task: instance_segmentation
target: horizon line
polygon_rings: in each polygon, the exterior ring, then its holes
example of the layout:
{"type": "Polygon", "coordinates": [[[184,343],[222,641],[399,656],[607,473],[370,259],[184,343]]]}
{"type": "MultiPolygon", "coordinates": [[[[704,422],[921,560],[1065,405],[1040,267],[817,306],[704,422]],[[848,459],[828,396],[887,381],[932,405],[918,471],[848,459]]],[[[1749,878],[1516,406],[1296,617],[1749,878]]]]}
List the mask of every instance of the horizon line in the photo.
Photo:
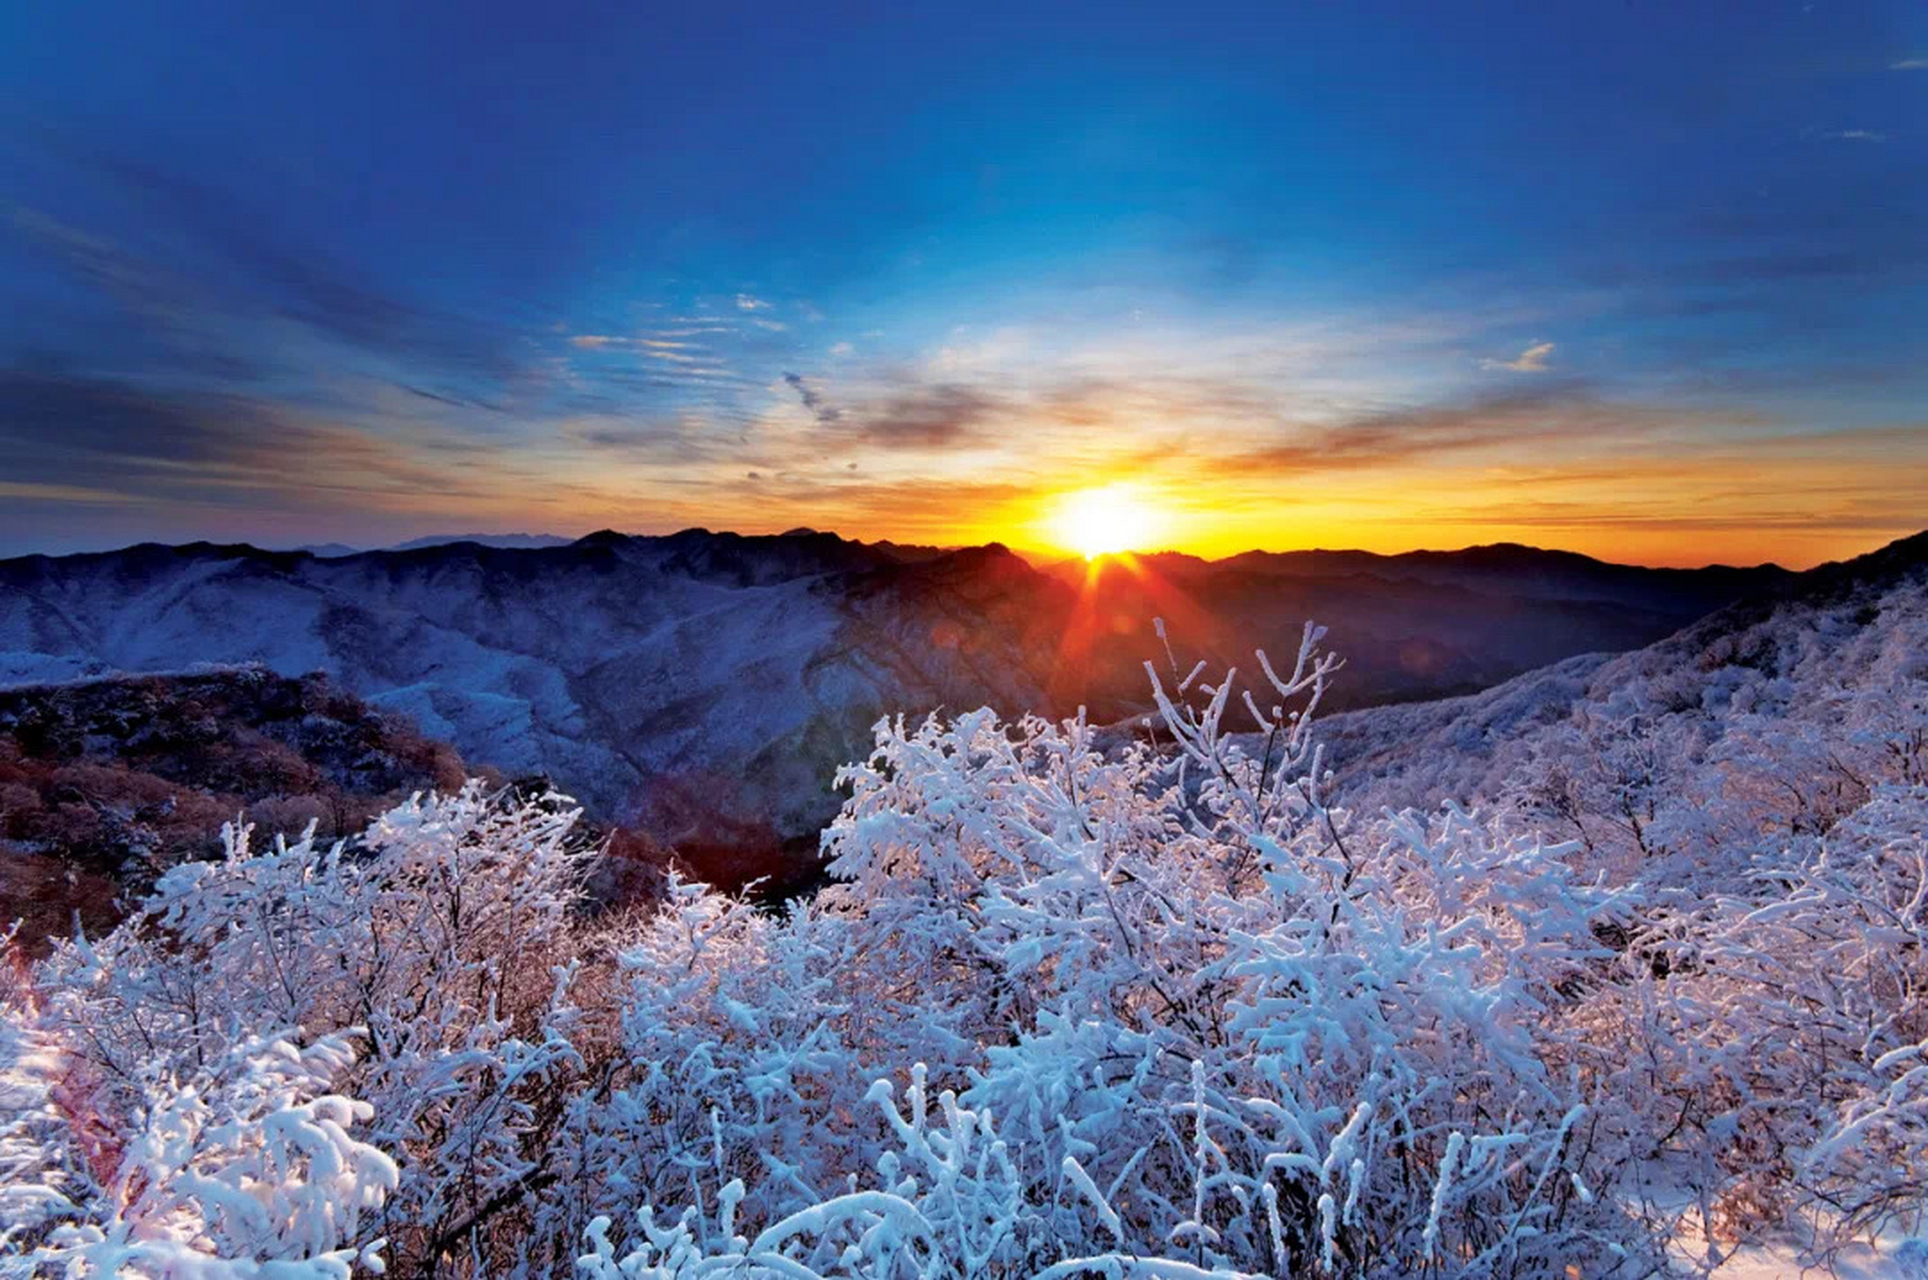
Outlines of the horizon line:
{"type": "MultiPolygon", "coordinates": [[[[246,550],[272,555],[304,555],[319,561],[365,555],[414,553],[457,544],[488,545],[477,540],[495,538],[557,539],[551,546],[491,548],[506,551],[558,550],[604,534],[634,539],[662,540],[689,534],[746,539],[773,539],[827,536],[856,546],[890,546],[949,554],[998,546],[1038,570],[1075,562],[1175,556],[1214,566],[1252,555],[1295,556],[1355,556],[1384,561],[1419,555],[1453,555],[1476,551],[1511,548],[1543,554],[1569,556],[1607,566],[1671,571],[1774,569],[1798,573],[1842,560],[1820,560],[1811,565],[1791,566],[1772,559],[1743,564],[1729,561],[1660,564],[1611,559],[1568,548],[1507,539],[1452,547],[1414,546],[1393,552],[1342,546],[1276,547],[1254,546],[1217,557],[1172,547],[1122,550],[1090,557],[1067,549],[1028,545],[1001,539],[951,544],[902,541],[886,537],[866,540],[827,529],[799,526],[780,531],[756,532],[692,525],[660,533],[638,532],[605,527],[574,536],[552,533],[469,531],[457,535],[425,534],[384,545],[364,547],[336,541],[319,541],[288,545],[268,545],[249,539],[236,541],[200,538],[177,542],[149,539],[93,549],[66,551],[24,551],[0,553],[0,562],[38,558],[59,559],[114,555],[145,548],[184,549],[194,547],[246,550]],[[347,547],[340,553],[320,554],[318,548],[347,547]]],[[[1861,554],[1866,555],[1927,532],[1927,526],[1920,530],[1874,541],[1861,554]]]]}

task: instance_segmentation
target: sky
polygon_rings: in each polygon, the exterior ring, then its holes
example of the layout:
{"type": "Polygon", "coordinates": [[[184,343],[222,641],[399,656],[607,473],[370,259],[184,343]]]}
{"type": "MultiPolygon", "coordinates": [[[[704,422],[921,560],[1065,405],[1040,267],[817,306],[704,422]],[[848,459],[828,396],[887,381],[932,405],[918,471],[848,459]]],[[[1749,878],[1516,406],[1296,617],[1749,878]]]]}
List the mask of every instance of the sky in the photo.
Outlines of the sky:
{"type": "Polygon", "coordinates": [[[1317,546],[1396,550],[1516,541],[1659,565],[1839,559],[1928,525],[1928,7],[1918,3],[1473,2],[912,4],[104,3],[9,6],[0,18],[0,554],[98,549],[151,539],[378,545],[428,533],[830,529],[871,540],[1061,546],[1065,505],[1089,489],[1122,495],[1144,544],[1210,554],[1317,546]]]}

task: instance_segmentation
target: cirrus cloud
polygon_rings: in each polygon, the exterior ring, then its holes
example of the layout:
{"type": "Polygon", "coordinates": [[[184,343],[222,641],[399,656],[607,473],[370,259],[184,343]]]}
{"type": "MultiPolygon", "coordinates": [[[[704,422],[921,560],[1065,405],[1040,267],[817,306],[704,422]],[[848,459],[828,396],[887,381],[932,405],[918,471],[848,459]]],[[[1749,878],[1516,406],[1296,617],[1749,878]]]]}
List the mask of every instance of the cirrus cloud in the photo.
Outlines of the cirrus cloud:
{"type": "Polygon", "coordinates": [[[1520,373],[1538,373],[1548,371],[1548,359],[1557,346],[1549,341],[1530,345],[1512,360],[1484,359],[1480,367],[1491,370],[1502,370],[1520,373]]]}

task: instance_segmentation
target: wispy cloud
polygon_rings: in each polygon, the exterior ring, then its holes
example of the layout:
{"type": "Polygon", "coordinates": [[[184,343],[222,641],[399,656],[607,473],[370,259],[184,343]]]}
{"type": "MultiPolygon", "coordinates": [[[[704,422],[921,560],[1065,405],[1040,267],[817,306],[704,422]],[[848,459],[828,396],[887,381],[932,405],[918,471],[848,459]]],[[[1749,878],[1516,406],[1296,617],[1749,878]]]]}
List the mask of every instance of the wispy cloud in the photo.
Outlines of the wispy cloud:
{"type": "Polygon", "coordinates": [[[524,475],[520,466],[458,436],[419,428],[407,444],[361,428],[307,418],[273,402],[247,396],[164,392],[98,376],[17,369],[0,370],[0,439],[14,484],[37,487],[44,498],[86,476],[91,501],[121,500],[203,507],[313,510],[348,501],[377,506],[393,501],[498,500],[514,488],[508,477],[524,475]],[[480,474],[468,463],[487,456],[501,469],[480,474]]]}
{"type": "Polygon", "coordinates": [[[1579,446],[1591,452],[1619,448],[1646,449],[1658,434],[1685,424],[1701,426],[1749,420],[1745,412],[1708,413],[1602,398],[1591,384],[1572,380],[1558,380],[1532,390],[1483,395],[1464,400],[1409,406],[1318,423],[1286,426],[1282,439],[1248,450],[1231,461],[1241,468],[1283,468],[1299,475],[1423,464],[1440,465],[1460,456],[1492,451],[1513,456],[1523,447],[1579,446]]]}
{"type": "Polygon", "coordinates": [[[507,381],[528,375],[515,326],[492,319],[429,305],[308,240],[285,232],[284,224],[263,215],[245,188],[203,182],[129,154],[65,142],[49,146],[57,161],[136,202],[166,250],[117,244],[87,228],[69,226],[31,210],[16,225],[54,250],[67,269],[115,295],[157,335],[189,343],[205,343],[214,328],[229,347],[246,346],[253,352],[325,343],[376,359],[405,359],[464,376],[507,381]],[[260,330],[267,323],[301,331],[308,343],[239,342],[235,331],[260,330]]]}
{"type": "Polygon", "coordinates": [[[765,311],[772,309],[773,304],[767,301],[747,293],[738,293],[735,299],[735,303],[738,309],[747,312],[765,311]]]}
{"type": "Polygon", "coordinates": [[[1528,346],[1512,360],[1486,359],[1481,362],[1482,367],[1491,370],[1503,370],[1521,373],[1539,373],[1548,371],[1548,360],[1557,345],[1552,342],[1540,342],[1528,346]]]}
{"type": "Polygon", "coordinates": [[[837,422],[841,417],[840,410],[827,404],[820,393],[802,376],[793,372],[785,372],[782,380],[796,392],[802,405],[813,414],[820,423],[829,424],[837,422]]]}
{"type": "Polygon", "coordinates": [[[1886,133],[1874,130],[1856,128],[1852,129],[1825,131],[1820,136],[1832,140],[1855,141],[1876,143],[1885,142],[1888,137],[1886,133]]]}
{"type": "Polygon", "coordinates": [[[1890,63],[1890,70],[1928,70],[1928,58],[1907,58],[1890,63]]]}
{"type": "Polygon", "coordinates": [[[862,441],[893,450],[939,450],[959,447],[998,418],[1004,406],[1000,398],[982,387],[950,383],[916,387],[865,406],[857,420],[857,431],[862,441]]]}

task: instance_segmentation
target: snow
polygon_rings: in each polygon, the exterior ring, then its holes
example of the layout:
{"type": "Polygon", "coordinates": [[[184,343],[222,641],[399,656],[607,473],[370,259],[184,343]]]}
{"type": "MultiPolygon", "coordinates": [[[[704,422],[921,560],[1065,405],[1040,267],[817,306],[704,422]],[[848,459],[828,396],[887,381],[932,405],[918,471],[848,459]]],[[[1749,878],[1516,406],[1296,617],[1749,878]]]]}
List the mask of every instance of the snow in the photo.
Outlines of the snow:
{"type": "MultiPolygon", "coordinates": [[[[221,859],[178,865],[112,935],[66,940],[34,968],[0,968],[0,1273],[322,1277],[395,1270],[517,1277],[1077,1277],[1699,1275],[1745,1280],[1827,1266],[1848,1277],[1921,1274],[1928,1097],[1928,582],[1914,572],[1731,614],[1620,659],[1578,659],[1467,700],[1345,717],[1330,747],[1316,709],[1343,668],[1308,625],[1292,672],[1255,655],[1252,682],[1166,656],[1153,670],[1158,740],[1110,745],[1088,723],[973,712],[875,720],[870,753],[838,771],[844,806],[822,837],[834,884],[775,912],[673,876],[656,910],[591,914],[570,801],[460,793],[417,797],[375,821],[356,850],[231,827],[221,859]]],[[[807,585],[773,583],[753,613],[790,624],[758,643],[728,602],[643,628],[671,664],[718,658],[714,704],[768,734],[788,721],[726,675],[747,665],[800,677],[828,633],[807,585]]],[[[434,714],[515,735],[518,699],[559,697],[552,672],[503,647],[481,653],[501,700],[447,701],[439,671],[394,686],[434,714]]],[[[449,597],[420,635],[487,633],[492,606],[449,597]]],[[[566,682],[578,714],[598,713],[586,687],[648,702],[632,667],[566,682]]],[[[715,710],[672,701],[666,723],[715,710]]]]}
{"type": "MultiPolygon", "coordinates": [[[[705,796],[707,810],[795,835],[813,833],[837,808],[827,780],[886,706],[919,707],[944,702],[955,656],[889,635],[890,617],[859,617],[861,604],[821,585],[824,566],[790,565],[774,552],[746,555],[753,582],[706,576],[671,562],[690,550],[677,539],[618,540],[611,567],[570,549],[521,551],[529,572],[479,568],[475,549],[271,562],[249,552],[164,550],[155,566],[110,556],[46,562],[35,577],[0,585],[0,684],[60,681],[115,671],[159,672],[199,663],[261,664],[288,676],[326,670],[353,693],[416,718],[427,733],[448,738],[470,760],[515,775],[541,773],[567,779],[601,817],[638,822],[669,838],[680,834],[689,795],[705,796]]],[[[976,669],[978,688],[1008,688],[1011,706],[1036,692],[1019,677],[1025,663],[1014,654],[976,669]]]]}

